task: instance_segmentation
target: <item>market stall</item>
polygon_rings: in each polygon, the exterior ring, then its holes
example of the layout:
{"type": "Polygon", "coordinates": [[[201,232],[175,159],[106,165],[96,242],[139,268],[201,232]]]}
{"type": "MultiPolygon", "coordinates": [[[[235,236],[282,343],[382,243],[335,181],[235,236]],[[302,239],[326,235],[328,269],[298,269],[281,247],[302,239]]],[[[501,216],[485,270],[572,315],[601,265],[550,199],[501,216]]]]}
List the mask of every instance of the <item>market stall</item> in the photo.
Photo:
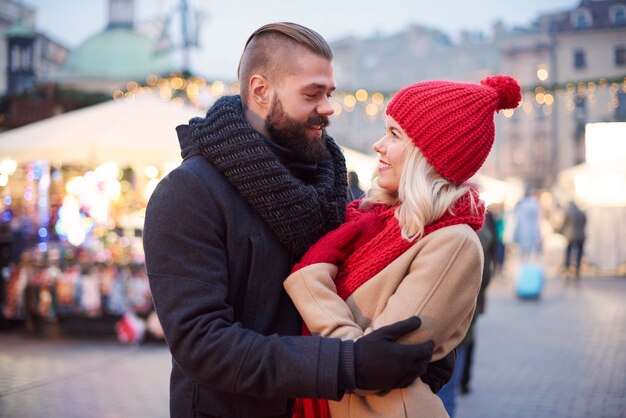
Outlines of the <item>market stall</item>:
{"type": "Polygon", "coordinates": [[[597,274],[624,274],[626,270],[626,145],[626,123],[594,123],[586,125],[586,162],[562,171],[558,178],[558,198],[562,208],[570,200],[574,200],[587,214],[586,238],[584,252],[587,265],[597,270],[597,274]]]}
{"type": "Polygon", "coordinates": [[[65,325],[84,332],[112,332],[115,324],[119,337],[134,341],[140,340],[142,327],[150,326],[157,336],[160,328],[155,320],[145,268],[141,238],[144,209],[149,196],[159,179],[181,162],[174,128],[203,112],[176,101],[163,102],[157,95],[146,94],[108,102],[61,115],[0,134],[0,191],[3,201],[2,221],[12,227],[12,237],[22,248],[21,257],[14,262],[6,288],[6,297],[2,307],[5,318],[26,321],[26,326],[36,331],[56,332],[65,325]]]}

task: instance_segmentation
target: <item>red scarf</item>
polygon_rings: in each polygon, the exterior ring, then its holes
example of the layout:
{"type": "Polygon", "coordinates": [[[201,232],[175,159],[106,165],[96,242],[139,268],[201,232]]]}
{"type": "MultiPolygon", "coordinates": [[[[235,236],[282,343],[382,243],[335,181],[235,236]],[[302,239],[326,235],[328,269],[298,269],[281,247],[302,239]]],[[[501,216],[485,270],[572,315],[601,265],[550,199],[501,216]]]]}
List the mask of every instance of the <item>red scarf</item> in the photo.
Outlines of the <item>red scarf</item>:
{"type": "MultiPolygon", "coordinates": [[[[386,222],[384,229],[368,242],[351,254],[341,266],[335,280],[338,294],[345,300],[358,288],[369,279],[373,277],[420,240],[408,241],[402,238],[400,226],[394,216],[395,207],[388,208],[380,204],[370,209],[378,212],[379,216],[384,218],[386,222]]],[[[472,189],[472,194],[477,204],[477,214],[472,214],[470,196],[467,194],[458,199],[453,208],[438,219],[425,227],[422,238],[439,229],[456,224],[467,224],[477,231],[482,227],[484,220],[485,203],[479,200],[479,195],[477,189],[472,189]]],[[[351,204],[347,210],[346,221],[356,220],[364,212],[351,204]]]]}
{"type": "MultiPolygon", "coordinates": [[[[423,235],[414,241],[408,241],[402,238],[400,226],[394,215],[395,206],[390,208],[382,204],[378,204],[364,209],[359,208],[360,200],[352,202],[347,209],[345,222],[357,222],[360,216],[373,211],[384,221],[382,229],[370,240],[358,248],[341,263],[335,282],[338,294],[345,300],[364,283],[377,274],[411,247],[422,238],[439,229],[456,224],[467,224],[477,231],[482,227],[484,220],[485,207],[484,202],[479,200],[479,191],[473,187],[470,193],[464,195],[455,202],[453,208],[438,219],[425,227],[423,235]],[[477,213],[473,213],[471,209],[472,198],[476,203],[477,213]]],[[[292,418],[331,418],[327,400],[320,399],[296,398],[292,418]]],[[[303,335],[310,335],[307,328],[303,325],[303,335]]]]}

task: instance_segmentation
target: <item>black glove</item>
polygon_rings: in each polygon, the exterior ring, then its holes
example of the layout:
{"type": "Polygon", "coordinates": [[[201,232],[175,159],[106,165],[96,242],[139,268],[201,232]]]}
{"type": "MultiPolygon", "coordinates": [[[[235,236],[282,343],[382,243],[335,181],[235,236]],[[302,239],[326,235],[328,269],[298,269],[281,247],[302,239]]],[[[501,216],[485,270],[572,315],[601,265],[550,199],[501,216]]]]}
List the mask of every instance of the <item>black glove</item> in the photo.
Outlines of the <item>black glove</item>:
{"type": "Polygon", "coordinates": [[[422,381],[429,385],[433,393],[438,393],[441,388],[451,379],[454,369],[456,357],[456,348],[443,358],[435,362],[429,363],[425,374],[421,378],[422,381]]]}
{"type": "Polygon", "coordinates": [[[419,328],[421,324],[420,317],[413,317],[388,326],[383,327],[357,340],[354,347],[355,363],[355,381],[357,389],[370,390],[380,390],[384,391],[396,388],[403,388],[408,386],[418,377],[425,373],[433,352],[434,344],[433,340],[418,344],[398,344],[393,341],[419,328]]]}

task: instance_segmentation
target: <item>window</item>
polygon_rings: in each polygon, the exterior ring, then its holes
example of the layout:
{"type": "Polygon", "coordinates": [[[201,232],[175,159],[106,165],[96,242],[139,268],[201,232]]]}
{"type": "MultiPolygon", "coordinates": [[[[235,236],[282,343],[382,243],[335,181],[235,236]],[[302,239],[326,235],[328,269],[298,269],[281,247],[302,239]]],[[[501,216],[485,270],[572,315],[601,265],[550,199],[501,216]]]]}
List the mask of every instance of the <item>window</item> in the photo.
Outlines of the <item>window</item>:
{"type": "Polygon", "coordinates": [[[543,105],[535,102],[534,109],[535,120],[539,123],[541,124],[545,122],[546,117],[545,116],[543,105]]]}
{"type": "Polygon", "coordinates": [[[32,66],[31,59],[31,55],[29,50],[24,49],[22,55],[22,68],[25,72],[26,71],[30,70],[32,66]]]}
{"type": "Polygon", "coordinates": [[[626,46],[622,45],[615,47],[615,65],[618,66],[625,66],[626,64],[626,46]]]}
{"type": "Polygon", "coordinates": [[[517,167],[514,168],[518,169],[525,164],[526,160],[526,156],[524,152],[521,148],[522,147],[515,147],[514,146],[512,154],[511,152],[512,161],[512,165],[517,167]]]}
{"type": "Polygon", "coordinates": [[[612,24],[617,25],[622,25],[626,24],[626,6],[620,5],[613,5],[609,10],[609,17],[612,24]]]}
{"type": "Polygon", "coordinates": [[[560,22],[555,20],[554,21],[550,21],[549,26],[549,30],[548,28],[549,33],[557,33],[560,27],[560,22]]]}
{"type": "Polygon", "coordinates": [[[580,49],[574,51],[574,68],[577,69],[582,69],[586,68],[586,58],[585,51],[580,49]]]}
{"type": "Polygon", "coordinates": [[[14,45],[11,50],[11,70],[14,71],[19,71],[21,68],[21,50],[18,46],[14,45]]]}
{"type": "Polygon", "coordinates": [[[531,147],[532,157],[531,162],[533,170],[541,175],[545,175],[546,171],[549,167],[551,152],[549,139],[546,130],[536,130],[533,136],[531,147]]]}
{"type": "Polygon", "coordinates": [[[586,9],[579,9],[572,12],[571,17],[571,23],[574,28],[581,29],[589,27],[592,25],[592,16],[590,11],[586,9]]]}

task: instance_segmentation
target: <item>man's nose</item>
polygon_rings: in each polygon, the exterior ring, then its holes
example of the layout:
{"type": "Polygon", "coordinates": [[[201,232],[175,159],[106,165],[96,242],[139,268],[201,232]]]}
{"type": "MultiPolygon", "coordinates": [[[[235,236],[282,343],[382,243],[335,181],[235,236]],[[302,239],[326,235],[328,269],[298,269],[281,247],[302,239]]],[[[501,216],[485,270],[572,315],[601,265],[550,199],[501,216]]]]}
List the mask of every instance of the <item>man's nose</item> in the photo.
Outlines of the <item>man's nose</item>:
{"type": "Polygon", "coordinates": [[[330,116],[334,113],[334,109],[330,100],[330,98],[325,97],[322,101],[318,106],[316,110],[319,115],[326,116],[330,116]]]}

